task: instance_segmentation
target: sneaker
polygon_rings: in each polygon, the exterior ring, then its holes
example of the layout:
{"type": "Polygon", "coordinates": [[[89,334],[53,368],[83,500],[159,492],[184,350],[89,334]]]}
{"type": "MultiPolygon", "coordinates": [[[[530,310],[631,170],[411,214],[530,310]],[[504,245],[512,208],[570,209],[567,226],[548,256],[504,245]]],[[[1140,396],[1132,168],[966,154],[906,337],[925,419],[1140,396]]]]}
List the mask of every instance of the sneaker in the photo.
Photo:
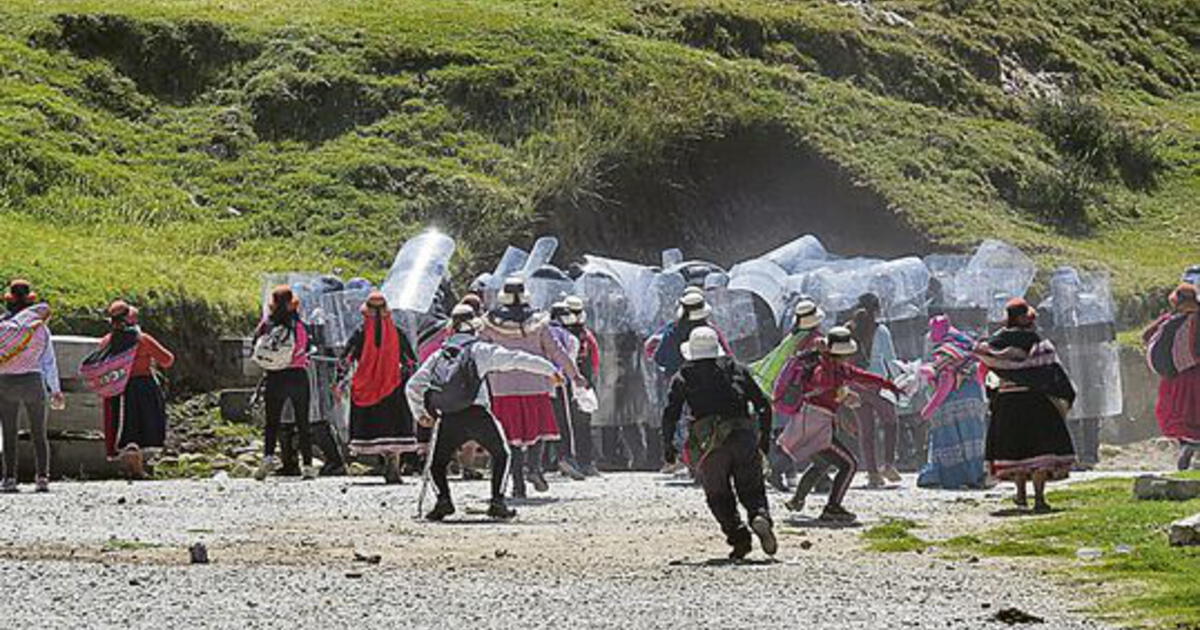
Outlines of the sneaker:
{"type": "Polygon", "coordinates": [[[262,461],[255,473],[254,478],[259,481],[263,481],[280,468],[278,457],[272,456],[266,456],[262,461]]]}
{"type": "Polygon", "coordinates": [[[455,508],[451,501],[439,499],[432,510],[425,515],[425,520],[437,522],[441,521],[446,517],[455,513],[455,508]]]}
{"type": "Polygon", "coordinates": [[[44,476],[38,476],[35,480],[35,492],[41,493],[45,493],[49,492],[49,481],[48,477],[44,476]]]}
{"type": "Polygon", "coordinates": [[[0,493],[9,494],[13,494],[18,493],[18,483],[16,479],[12,478],[5,478],[0,485],[0,493]]]}
{"type": "Polygon", "coordinates": [[[326,463],[321,468],[319,474],[320,477],[335,477],[346,476],[348,473],[345,464],[332,464],[326,463]]]}
{"type": "Polygon", "coordinates": [[[784,506],[790,511],[799,513],[803,511],[805,506],[806,500],[802,497],[793,497],[785,502],[784,506]]]}
{"type": "Polygon", "coordinates": [[[503,499],[496,499],[491,501],[487,513],[488,517],[498,520],[510,520],[517,515],[516,510],[509,508],[506,504],[503,499]]]}
{"type": "Polygon", "coordinates": [[[771,520],[766,516],[761,514],[753,517],[750,524],[751,529],[758,538],[762,549],[768,556],[774,556],[778,549],[777,540],[773,532],[771,520]]]}
{"type": "Polygon", "coordinates": [[[820,516],[818,520],[830,522],[852,522],[857,519],[856,515],[850,512],[838,505],[827,505],[820,516]]]}
{"type": "Polygon", "coordinates": [[[879,489],[884,488],[886,484],[882,476],[877,472],[870,472],[868,475],[868,482],[866,487],[870,489],[879,489]]]}
{"type": "Polygon", "coordinates": [[[579,470],[587,477],[602,477],[601,472],[597,468],[594,463],[589,463],[582,466],[579,470]]]}
{"type": "Polygon", "coordinates": [[[527,475],[536,492],[543,493],[548,492],[549,488],[549,485],[541,472],[532,472],[527,475]]]}
{"type": "Polygon", "coordinates": [[[885,466],[881,473],[886,480],[895,483],[901,483],[903,479],[901,475],[894,466],[885,466]]]}
{"type": "Polygon", "coordinates": [[[311,465],[302,467],[302,480],[313,480],[317,479],[319,472],[319,468],[316,466],[311,465]]]}
{"type": "Polygon", "coordinates": [[[575,481],[581,481],[587,477],[580,471],[567,459],[560,459],[557,466],[559,471],[563,476],[575,481]]]}
{"type": "Polygon", "coordinates": [[[673,475],[684,469],[685,465],[682,461],[677,460],[676,462],[666,464],[658,471],[662,474],[673,475]]]}

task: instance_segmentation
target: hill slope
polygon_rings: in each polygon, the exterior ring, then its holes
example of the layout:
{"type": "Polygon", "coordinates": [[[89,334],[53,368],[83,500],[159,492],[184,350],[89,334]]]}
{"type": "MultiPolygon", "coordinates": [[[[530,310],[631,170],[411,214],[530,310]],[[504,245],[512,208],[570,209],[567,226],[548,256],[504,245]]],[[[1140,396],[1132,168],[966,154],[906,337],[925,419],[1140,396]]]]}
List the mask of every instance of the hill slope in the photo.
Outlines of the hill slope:
{"type": "Polygon", "coordinates": [[[186,317],[229,323],[251,309],[261,271],[289,268],[337,269],[379,276],[401,241],[430,222],[459,237],[461,273],[489,266],[506,242],[529,242],[534,230],[556,230],[571,254],[590,247],[644,260],[668,245],[726,261],[756,253],[804,231],[818,233],[837,250],[886,253],[964,248],[987,236],[1006,237],[1048,263],[1071,260],[1115,270],[1127,321],[1145,316],[1139,294],[1171,284],[1186,263],[1200,262],[1196,227],[1200,217],[1200,9],[1186,0],[900,0],[846,3],[804,0],[373,0],[9,0],[0,11],[0,226],[13,242],[0,256],[0,274],[31,276],[77,322],[117,293],[155,305],[184,302],[201,310],[186,317]]]}

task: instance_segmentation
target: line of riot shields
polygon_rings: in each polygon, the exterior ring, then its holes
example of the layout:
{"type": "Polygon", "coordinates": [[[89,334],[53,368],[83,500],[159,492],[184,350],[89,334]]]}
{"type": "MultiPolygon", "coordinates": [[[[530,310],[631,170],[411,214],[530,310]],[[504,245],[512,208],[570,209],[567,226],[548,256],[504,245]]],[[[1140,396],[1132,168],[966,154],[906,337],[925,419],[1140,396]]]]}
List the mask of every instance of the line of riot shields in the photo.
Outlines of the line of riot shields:
{"type": "MultiPolygon", "coordinates": [[[[644,342],[676,317],[677,300],[688,286],[702,288],[711,310],[711,322],[722,332],[736,358],[747,363],[766,355],[789,332],[794,304],[803,296],[818,302],[831,325],[847,321],[862,294],[873,293],[880,299],[883,320],[890,328],[899,359],[909,361],[926,357],[929,316],[946,313],[958,328],[978,338],[1002,322],[1006,301],[1027,295],[1038,269],[1033,260],[1014,246],[997,240],[985,240],[973,253],[890,259],[841,256],[827,250],[816,236],[804,235],[768,252],[726,268],[710,261],[688,259],[680,249],[666,249],[654,265],[589,254],[564,267],[553,264],[559,243],[553,236],[536,239],[529,251],[509,245],[492,271],[476,277],[468,287],[490,307],[506,277],[523,276],[533,307],[543,310],[573,294],[584,299],[588,324],[600,346],[600,368],[594,384],[600,405],[593,417],[600,460],[610,467],[657,468],[659,418],[668,378],[643,351],[644,342]]],[[[1119,364],[1116,358],[1115,313],[1107,275],[1064,268],[1052,274],[1048,295],[1041,305],[1046,333],[1055,341],[1081,396],[1074,413],[1090,417],[1116,416],[1122,410],[1119,364]]],[[[381,286],[396,320],[417,348],[440,328],[454,302],[449,266],[456,247],[453,238],[432,230],[404,242],[381,286]]],[[[310,322],[321,357],[336,357],[360,322],[359,307],[373,286],[361,278],[346,282],[329,275],[295,273],[269,276],[264,283],[264,297],[274,284],[290,284],[301,299],[303,317],[310,322]]],[[[330,420],[344,438],[347,412],[331,396],[335,374],[332,362],[318,361],[314,376],[314,420],[330,420]]],[[[923,439],[902,439],[902,463],[922,462],[923,439]]],[[[923,401],[901,400],[900,416],[915,416],[923,401]]]]}

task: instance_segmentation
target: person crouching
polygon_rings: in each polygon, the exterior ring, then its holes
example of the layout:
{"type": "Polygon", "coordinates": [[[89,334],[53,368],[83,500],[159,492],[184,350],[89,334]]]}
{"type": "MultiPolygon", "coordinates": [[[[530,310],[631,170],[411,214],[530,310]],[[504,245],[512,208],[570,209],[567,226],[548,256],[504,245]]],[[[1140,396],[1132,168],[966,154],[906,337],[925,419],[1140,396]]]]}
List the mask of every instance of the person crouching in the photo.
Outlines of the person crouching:
{"type": "Polygon", "coordinates": [[[724,354],[717,331],[704,325],[692,330],[681,350],[685,361],[671,382],[662,420],[662,435],[665,455],[669,464],[678,458],[673,438],[685,403],[693,412],[686,445],[692,462],[697,462],[708,505],[732,548],[730,558],[739,561],[752,550],[752,532],[758,537],[764,553],[775,555],[777,546],[768,509],[761,458],[770,449],[771,405],[747,369],[724,354]],[[737,502],[748,512],[749,528],[738,513],[737,502]],[[754,408],[756,422],[747,414],[750,403],[754,408]]]}

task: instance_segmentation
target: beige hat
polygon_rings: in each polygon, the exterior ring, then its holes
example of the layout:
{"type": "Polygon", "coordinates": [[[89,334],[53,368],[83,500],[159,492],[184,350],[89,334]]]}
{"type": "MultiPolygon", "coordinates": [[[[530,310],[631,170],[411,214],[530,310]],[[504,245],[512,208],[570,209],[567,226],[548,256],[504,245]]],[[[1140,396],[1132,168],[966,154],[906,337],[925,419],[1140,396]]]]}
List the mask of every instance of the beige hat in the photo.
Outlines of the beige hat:
{"type": "Polygon", "coordinates": [[[530,296],[526,290],[524,279],[519,276],[513,276],[506,279],[498,296],[499,303],[506,306],[512,306],[518,304],[529,304],[530,296]]]}
{"type": "Polygon", "coordinates": [[[725,355],[716,331],[708,326],[701,326],[696,328],[690,333],[688,341],[681,345],[681,353],[685,359],[692,361],[717,358],[725,355]]]}
{"type": "Polygon", "coordinates": [[[677,319],[682,319],[686,316],[691,321],[700,321],[708,318],[711,313],[711,310],[705,299],[704,293],[700,288],[693,291],[687,289],[679,299],[676,313],[677,319]]]}
{"type": "Polygon", "coordinates": [[[850,356],[858,353],[858,346],[852,335],[851,331],[847,327],[838,326],[831,329],[828,333],[826,339],[830,354],[836,356],[850,356]]]}
{"type": "Polygon", "coordinates": [[[454,332],[467,332],[472,333],[478,331],[482,326],[482,321],[476,314],[473,308],[468,304],[458,304],[453,309],[451,315],[452,325],[454,332]]]}
{"type": "Polygon", "coordinates": [[[825,313],[811,300],[805,299],[799,301],[796,305],[794,311],[797,327],[803,330],[810,330],[818,328],[825,318],[825,313]]]}

